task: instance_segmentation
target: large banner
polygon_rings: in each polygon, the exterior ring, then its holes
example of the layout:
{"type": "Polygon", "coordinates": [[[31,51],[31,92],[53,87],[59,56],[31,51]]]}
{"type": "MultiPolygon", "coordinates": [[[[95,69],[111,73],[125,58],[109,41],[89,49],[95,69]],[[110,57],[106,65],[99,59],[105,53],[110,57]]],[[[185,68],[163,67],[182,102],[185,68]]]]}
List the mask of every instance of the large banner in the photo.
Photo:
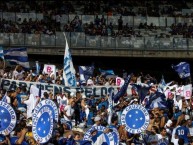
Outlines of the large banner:
{"type": "MultiPolygon", "coordinates": [[[[81,87],[69,87],[61,85],[51,84],[46,83],[32,82],[23,81],[7,79],[0,79],[0,83],[2,88],[8,90],[16,89],[17,86],[25,86],[27,89],[28,90],[30,89],[31,85],[35,85],[38,89],[41,85],[41,90],[52,91],[53,91],[56,96],[56,93],[60,93],[64,92],[69,93],[74,92],[72,93],[80,92],[80,91],[84,93],[87,97],[91,95],[95,95],[93,96],[98,97],[104,96],[110,93],[113,88],[114,92],[115,93],[116,93],[120,87],[116,86],[96,86],[80,88],[81,87]]],[[[128,86],[127,93],[127,95],[131,95],[131,86],[128,86]]]]}

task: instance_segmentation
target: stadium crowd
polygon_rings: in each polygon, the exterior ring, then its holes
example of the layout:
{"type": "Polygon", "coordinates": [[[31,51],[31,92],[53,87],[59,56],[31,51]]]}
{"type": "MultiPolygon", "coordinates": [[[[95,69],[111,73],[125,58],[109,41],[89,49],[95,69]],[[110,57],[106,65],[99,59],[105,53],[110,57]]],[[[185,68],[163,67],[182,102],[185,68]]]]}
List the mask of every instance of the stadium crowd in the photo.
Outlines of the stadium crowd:
{"type": "MultiPolygon", "coordinates": [[[[122,124],[121,126],[120,116],[121,112],[129,105],[135,104],[146,105],[146,99],[141,101],[138,92],[133,87],[131,95],[126,93],[119,98],[117,103],[114,104],[113,109],[113,114],[110,122],[108,121],[109,113],[109,94],[97,98],[91,94],[88,98],[81,92],[72,93],[60,92],[53,94],[53,91],[45,91],[42,96],[35,99],[37,101],[32,101],[30,97],[30,91],[25,87],[16,87],[16,89],[4,90],[2,85],[0,97],[1,101],[6,95],[6,102],[10,104],[15,110],[17,117],[17,124],[14,131],[9,134],[3,135],[0,136],[0,144],[10,144],[12,145],[17,144],[28,145],[26,144],[34,145],[39,143],[34,140],[31,130],[32,120],[32,111],[39,102],[45,99],[53,100],[57,105],[59,113],[59,121],[54,128],[53,135],[47,144],[62,145],[70,145],[83,144],[87,145],[92,144],[92,139],[82,143],[82,139],[86,131],[92,126],[97,126],[101,125],[107,127],[104,133],[110,132],[112,126],[118,130],[121,144],[132,145],[151,145],[149,144],[157,145],[162,138],[168,145],[185,145],[192,144],[193,140],[192,107],[192,98],[187,99],[177,91],[178,86],[183,86],[174,81],[165,86],[164,92],[169,89],[172,91],[171,96],[166,97],[164,101],[167,102],[167,107],[154,107],[148,109],[150,120],[147,130],[138,134],[133,134],[128,132],[122,124]]],[[[43,74],[43,73],[37,74],[35,68],[30,71],[26,71],[18,64],[14,70],[10,69],[1,72],[1,79],[9,79],[30,82],[36,82],[62,85],[62,70],[58,70],[55,78],[52,73],[48,74],[43,74]]],[[[150,87],[147,92],[146,96],[150,96],[159,90],[160,85],[155,77],[151,77],[149,74],[145,75],[141,73],[138,75],[132,75],[129,82],[131,85],[137,83],[137,84],[141,83],[150,87]]],[[[79,80],[80,80],[79,74],[77,74],[77,86],[87,87],[94,86],[116,86],[116,81],[114,77],[107,78],[101,75],[94,76],[90,77],[83,85],[79,80]]],[[[94,129],[91,134],[94,136],[96,133],[94,129]]]]}
{"type": "MultiPolygon", "coordinates": [[[[94,144],[94,138],[97,134],[96,130],[91,130],[91,139],[83,141],[84,134],[93,126],[104,126],[108,128],[103,132],[106,134],[112,132],[111,128],[118,129],[120,145],[158,145],[160,141],[164,141],[167,145],[193,145],[193,117],[192,108],[193,110],[192,96],[187,99],[178,89],[191,83],[188,79],[185,83],[178,83],[174,81],[164,85],[159,82],[154,77],[140,73],[138,74],[132,74],[128,84],[132,87],[131,94],[125,93],[113,104],[113,113],[110,120],[108,119],[111,114],[109,104],[110,93],[97,97],[93,94],[87,96],[81,91],[68,93],[63,91],[61,92],[45,91],[42,95],[36,96],[32,96],[31,89],[22,86],[18,86],[14,89],[6,90],[1,84],[0,93],[0,100],[9,103],[13,108],[16,113],[17,119],[17,123],[12,132],[7,134],[0,134],[0,144],[13,145],[17,144],[28,145],[36,145],[40,143],[34,139],[32,132],[32,113],[35,107],[40,102],[46,99],[52,100],[56,104],[59,114],[59,122],[54,124],[53,134],[49,141],[44,144],[65,145],[89,145],[94,144]],[[128,105],[138,104],[147,108],[149,115],[149,124],[146,130],[137,134],[133,134],[126,129],[121,123],[121,113],[128,105]],[[161,106],[152,104],[148,105],[151,96],[158,93],[161,90],[164,97],[161,106]],[[143,99],[141,97],[142,92],[139,92],[140,88],[148,88],[143,99]],[[170,95],[166,94],[171,91],[170,95]]],[[[166,0],[159,2],[155,0],[149,1],[137,0],[124,1],[108,0],[101,1],[93,0],[88,2],[82,1],[11,1],[4,3],[0,3],[0,8],[1,12],[27,13],[42,13],[43,17],[41,20],[25,19],[10,20],[0,19],[0,33],[18,33],[55,35],[58,32],[84,32],[86,35],[95,36],[99,35],[104,36],[143,37],[142,31],[153,31],[161,28],[153,23],[149,24],[142,22],[136,27],[128,23],[124,24],[122,18],[125,16],[140,16],[145,17],[149,16],[158,17],[164,16],[169,17],[175,17],[192,18],[193,13],[182,15],[182,9],[190,9],[191,1],[174,1],[166,0]],[[75,14],[74,18],[65,24],[61,23],[61,14],[75,14]],[[95,15],[94,20],[88,23],[82,23],[81,15],[95,15]],[[107,16],[118,16],[117,25],[112,22],[107,23],[107,16]]],[[[18,65],[13,69],[5,69],[0,71],[0,80],[7,79],[21,81],[54,84],[63,86],[63,69],[58,69],[55,77],[54,73],[46,74],[42,73],[42,69],[38,75],[35,68],[31,70],[25,70],[22,66],[18,65]]],[[[84,87],[105,86],[116,87],[116,77],[107,77],[100,74],[91,77],[83,83],[80,78],[80,74],[76,73],[76,77],[77,87],[84,88],[84,87]]],[[[171,35],[181,35],[185,38],[192,38],[193,34],[193,25],[185,23],[175,23],[170,26],[162,28],[168,32],[166,35],[161,34],[155,37],[162,38],[167,38],[171,35]]],[[[0,128],[2,122],[0,117],[0,128]]],[[[124,80],[128,77],[123,76],[124,80]]]]}
{"type": "MultiPolygon", "coordinates": [[[[140,16],[144,17],[148,16],[161,17],[159,16],[191,18],[192,13],[183,15],[178,13],[179,11],[181,12],[183,8],[186,9],[190,9],[192,4],[187,1],[178,1],[177,3],[172,1],[165,1],[161,2],[153,1],[150,2],[146,1],[122,1],[116,2],[118,1],[101,1],[100,3],[97,1],[91,1],[87,3],[83,1],[73,1],[75,2],[67,1],[52,1],[48,2],[38,1],[31,1],[27,2],[25,1],[11,2],[3,3],[0,5],[2,12],[29,13],[42,13],[43,15],[42,19],[31,20],[33,18],[26,19],[16,18],[16,20],[7,20],[2,18],[0,21],[0,33],[16,33],[39,34],[44,34],[53,35],[57,32],[65,31],[68,32],[85,32],[86,35],[97,36],[95,35],[108,36],[122,36],[127,37],[131,36],[142,37],[141,30],[136,30],[136,27],[129,23],[123,24],[122,16],[140,16]],[[95,15],[95,18],[89,22],[82,23],[81,14],[86,15],[95,15]],[[61,22],[62,16],[64,14],[72,14],[76,15],[73,20],[68,19],[66,23],[61,22]],[[107,24],[107,16],[120,16],[115,25],[113,21],[109,20],[107,24]]],[[[170,25],[162,29],[167,32],[171,35],[181,35],[185,38],[192,38],[192,25],[185,21],[179,22],[180,23],[174,22],[170,27],[170,25]]],[[[143,23],[141,19],[141,22],[138,27],[140,29],[144,29],[147,31],[157,30],[162,28],[153,23],[147,24],[147,22],[143,23]]],[[[159,37],[163,38],[163,35],[159,37]]]]}

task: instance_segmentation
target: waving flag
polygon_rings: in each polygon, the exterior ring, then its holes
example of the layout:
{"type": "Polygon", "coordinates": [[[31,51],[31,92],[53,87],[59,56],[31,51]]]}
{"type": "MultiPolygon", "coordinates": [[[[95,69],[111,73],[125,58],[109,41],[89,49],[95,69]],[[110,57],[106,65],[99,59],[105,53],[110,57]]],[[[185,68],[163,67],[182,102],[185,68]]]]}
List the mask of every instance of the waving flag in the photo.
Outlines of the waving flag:
{"type": "Polygon", "coordinates": [[[17,64],[18,64],[24,67],[25,68],[29,68],[29,63],[28,59],[27,50],[26,48],[12,48],[8,50],[4,50],[4,56],[5,60],[9,61],[10,63],[14,65],[17,64]]]}
{"type": "Polygon", "coordinates": [[[113,99],[114,93],[112,89],[111,91],[108,98],[108,124],[110,125],[111,124],[111,120],[113,113],[113,102],[112,97],[113,99]]]}
{"type": "Polygon", "coordinates": [[[86,83],[86,82],[89,78],[90,77],[93,75],[94,68],[93,64],[92,66],[79,66],[79,70],[80,78],[81,83],[86,83]]]}
{"type": "Polygon", "coordinates": [[[162,109],[167,108],[167,104],[165,95],[163,93],[157,92],[156,93],[151,95],[149,98],[149,100],[147,104],[146,105],[147,110],[148,109],[159,108],[164,108],[162,109]]]}
{"type": "Polygon", "coordinates": [[[104,135],[104,133],[97,133],[96,135],[91,138],[92,142],[92,145],[108,145],[104,135]]]}
{"type": "Polygon", "coordinates": [[[189,63],[183,62],[182,62],[177,65],[176,66],[172,65],[172,68],[178,73],[179,77],[183,79],[189,77],[190,77],[190,68],[189,63]]]}
{"type": "Polygon", "coordinates": [[[114,95],[113,98],[114,102],[117,103],[120,97],[124,95],[126,92],[130,81],[131,75],[129,75],[126,79],[124,84],[121,88],[120,91],[116,92],[118,93],[114,95]]]}
{"type": "Polygon", "coordinates": [[[3,47],[0,47],[0,58],[4,59],[4,56],[3,47]]]}
{"type": "Polygon", "coordinates": [[[65,51],[64,56],[64,64],[63,73],[63,77],[65,84],[65,86],[76,86],[76,80],[75,73],[76,73],[74,68],[72,60],[70,50],[69,52],[69,48],[65,34],[66,33],[63,33],[65,37],[66,41],[65,51]]]}
{"type": "Polygon", "coordinates": [[[147,86],[143,85],[143,87],[140,83],[139,85],[137,84],[131,84],[133,90],[134,89],[136,91],[139,97],[140,102],[143,102],[145,98],[148,94],[151,87],[152,86],[147,86]]]}
{"type": "Polygon", "coordinates": [[[102,76],[106,77],[113,76],[115,75],[113,70],[105,70],[99,69],[100,72],[102,76]]]}
{"type": "Polygon", "coordinates": [[[158,92],[159,90],[162,94],[166,85],[164,78],[164,76],[162,76],[162,78],[158,86],[158,92]]]}
{"type": "Polygon", "coordinates": [[[38,61],[36,61],[36,74],[39,74],[40,72],[40,66],[38,61]]]}

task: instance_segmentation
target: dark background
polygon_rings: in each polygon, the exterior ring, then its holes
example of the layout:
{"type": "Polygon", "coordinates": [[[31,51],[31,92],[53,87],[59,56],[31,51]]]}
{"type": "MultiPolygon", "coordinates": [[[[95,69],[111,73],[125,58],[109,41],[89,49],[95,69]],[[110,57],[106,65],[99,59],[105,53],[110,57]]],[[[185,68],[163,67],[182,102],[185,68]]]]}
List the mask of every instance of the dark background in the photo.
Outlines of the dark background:
{"type": "MultiPolygon", "coordinates": [[[[190,64],[190,68],[192,73],[192,69],[191,67],[193,63],[193,59],[178,59],[158,58],[134,58],[114,57],[88,57],[76,56],[72,56],[73,63],[76,70],[78,73],[78,66],[81,65],[91,65],[93,62],[95,66],[95,74],[99,73],[97,68],[106,69],[113,69],[116,75],[122,76],[123,69],[129,73],[133,72],[131,73],[137,74],[141,72],[143,72],[143,74],[149,74],[156,77],[159,82],[161,78],[163,74],[166,81],[167,82],[172,80],[176,80],[180,82],[181,80],[178,76],[178,74],[171,68],[171,64],[176,65],[181,62],[186,62],[190,64]]],[[[48,63],[53,64],[57,64],[58,67],[61,68],[63,67],[63,56],[56,56],[36,55],[29,55],[29,60],[32,62],[39,61],[41,65],[42,64],[48,63]]]]}

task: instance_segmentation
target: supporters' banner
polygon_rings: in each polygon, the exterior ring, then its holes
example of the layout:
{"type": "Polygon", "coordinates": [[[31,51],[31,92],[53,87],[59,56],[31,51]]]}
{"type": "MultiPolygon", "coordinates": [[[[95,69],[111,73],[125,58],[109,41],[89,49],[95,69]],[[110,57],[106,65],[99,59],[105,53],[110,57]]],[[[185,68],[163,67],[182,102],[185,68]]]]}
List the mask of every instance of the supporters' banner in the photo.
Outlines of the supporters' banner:
{"type": "Polygon", "coordinates": [[[129,132],[133,134],[137,134],[142,132],[147,129],[147,128],[149,124],[149,114],[148,112],[143,106],[139,105],[130,105],[124,109],[121,116],[121,121],[122,125],[125,125],[125,129],[129,132]]]}
{"type": "Polygon", "coordinates": [[[116,77],[116,86],[122,87],[123,86],[125,81],[124,80],[124,79],[120,77],[116,77]]]}
{"type": "Polygon", "coordinates": [[[190,68],[189,64],[185,62],[182,62],[177,65],[175,66],[172,65],[172,68],[178,73],[179,77],[183,79],[184,78],[190,77],[190,68]]]}
{"type": "MultiPolygon", "coordinates": [[[[50,84],[46,83],[32,82],[23,81],[8,79],[0,79],[0,83],[2,88],[6,90],[15,90],[17,86],[24,86],[29,90],[32,84],[33,85],[39,88],[40,88],[40,84],[41,86],[42,91],[44,90],[48,92],[51,91],[53,91],[55,94],[65,92],[70,94],[72,92],[76,94],[76,92],[83,92],[88,98],[90,95],[94,95],[95,97],[99,97],[104,96],[110,93],[112,89],[116,94],[118,91],[118,87],[114,86],[101,86],[83,87],[67,87],[62,85],[50,84]]],[[[131,86],[128,86],[127,91],[128,95],[131,95],[131,86]]]]}
{"type": "Polygon", "coordinates": [[[54,124],[53,120],[52,111],[49,107],[44,104],[43,106],[41,103],[41,102],[35,107],[32,117],[32,121],[33,123],[32,128],[33,136],[36,141],[40,143],[46,143],[52,136],[53,128],[54,124]]]}
{"type": "Polygon", "coordinates": [[[183,91],[185,99],[190,99],[192,95],[192,84],[188,84],[190,85],[187,85],[183,87],[183,91]]]}
{"type": "Polygon", "coordinates": [[[83,140],[90,140],[91,138],[93,145],[98,145],[103,143],[107,143],[109,145],[116,145],[115,143],[119,141],[115,141],[115,138],[114,138],[112,133],[111,132],[107,133],[103,133],[106,129],[106,127],[100,126],[94,126],[88,130],[85,134],[83,140]],[[94,136],[91,135],[93,131],[97,131],[97,134],[94,136]]]}
{"type": "Polygon", "coordinates": [[[0,101],[0,134],[9,134],[14,128],[16,124],[16,114],[14,110],[8,103],[0,101]]]}
{"type": "Polygon", "coordinates": [[[72,60],[70,50],[69,52],[69,47],[67,41],[65,33],[63,33],[65,37],[66,43],[64,57],[64,63],[63,74],[63,78],[66,86],[76,86],[76,80],[75,73],[76,73],[74,68],[72,60]]]}
{"type": "Polygon", "coordinates": [[[28,59],[27,50],[26,48],[12,48],[8,50],[4,50],[4,56],[5,60],[6,60],[13,64],[18,64],[26,68],[29,68],[29,63],[28,59]]]}

